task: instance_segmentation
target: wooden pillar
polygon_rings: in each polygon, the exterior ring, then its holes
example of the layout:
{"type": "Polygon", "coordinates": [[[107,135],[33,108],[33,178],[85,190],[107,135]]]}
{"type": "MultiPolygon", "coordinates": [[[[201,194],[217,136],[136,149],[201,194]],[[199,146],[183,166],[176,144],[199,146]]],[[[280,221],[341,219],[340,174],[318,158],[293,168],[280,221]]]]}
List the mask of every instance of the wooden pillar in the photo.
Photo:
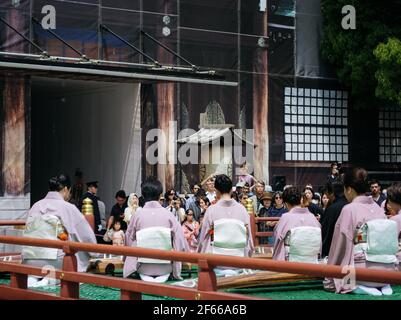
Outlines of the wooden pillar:
{"type": "MultiPolygon", "coordinates": [[[[61,275],[61,283],[60,296],[68,298],[79,299],[79,283],[73,282],[65,281],[61,275]]],[[[75,255],[75,251],[72,250],[67,246],[63,248],[65,255],[63,259],[63,265],[62,269],[63,271],[72,272],[77,272],[77,260],[75,255]]]]}
{"type": "Polygon", "coordinates": [[[23,289],[26,290],[27,288],[27,280],[28,276],[25,274],[10,273],[10,287],[19,289],[23,289]]]}
{"type": "MultiPolygon", "coordinates": [[[[176,137],[172,133],[172,128],[170,126],[170,122],[175,121],[175,83],[161,83],[157,85],[157,102],[158,124],[158,128],[164,132],[166,139],[166,144],[162,151],[165,157],[167,164],[159,164],[157,168],[158,178],[162,183],[166,190],[175,187],[175,165],[170,163],[175,157],[177,152],[175,147],[176,137]]],[[[157,52],[157,60],[163,62],[163,64],[175,64],[174,56],[158,45],[157,52]]],[[[165,0],[164,5],[166,14],[172,11],[168,9],[175,4],[173,0],[165,0]]],[[[167,37],[161,35],[159,41],[171,48],[171,43],[167,37]]],[[[170,28],[174,28],[174,26],[169,26],[170,28]]],[[[175,50],[174,46],[172,49],[175,50]]]]}
{"type": "MultiPolygon", "coordinates": [[[[266,48],[258,48],[254,62],[253,91],[253,116],[254,142],[256,146],[254,154],[254,175],[257,179],[261,179],[269,184],[269,153],[268,120],[268,52],[266,48]]],[[[268,15],[267,10],[260,17],[260,21],[258,21],[258,28],[264,37],[268,37],[268,15]]]]}
{"type": "Polygon", "coordinates": [[[212,266],[210,266],[207,260],[199,260],[198,265],[199,270],[198,273],[198,290],[201,291],[217,291],[217,280],[212,266]]]}
{"type": "Polygon", "coordinates": [[[133,292],[122,290],[121,291],[121,300],[142,300],[142,294],[139,292],[133,292]]]}
{"type": "Polygon", "coordinates": [[[165,84],[157,84],[157,93],[158,101],[157,105],[158,113],[158,128],[163,131],[165,139],[165,143],[159,151],[163,153],[166,164],[158,164],[158,177],[166,189],[174,188],[174,183],[175,165],[170,163],[170,160],[175,158],[174,151],[175,153],[175,135],[171,135],[175,128],[171,128],[171,124],[174,120],[174,84],[170,83],[165,84]]]}
{"type": "Polygon", "coordinates": [[[258,225],[256,221],[256,218],[254,214],[251,214],[250,217],[250,229],[252,234],[253,242],[253,243],[255,247],[259,246],[259,237],[256,237],[256,232],[258,232],[258,225]]]}
{"type": "MultiPolygon", "coordinates": [[[[29,192],[30,170],[30,158],[29,135],[30,131],[29,100],[29,87],[28,78],[21,72],[11,72],[5,74],[4,78],[3,95],[3,111],[2,120],[3,124],[2,133],[2,162],[1,166],[2,172],[2,193],[6,195],[15,196],[20,196],[29,192]]],[[[10,8],[7,12],[5,19],[15,28],[27,36],[29,36],[29,19],[23,15],[24,9],[18,8],[10,8]]],[[[28,52],[29,45],[15,32],[7,27],[5,30],[5,42],[3,46],[4,51],[15,52],[28,52]]]]}
{"type": "Polygon", "coordinates": [[[26,147],[25,149],[26,139],[26,119],[25,115],[26,105],[26,78],[21,75],[15,74],[5,76],[4,91],[4,112],[3,135],[3,165],[2,163],[4,192],[6,195],[17,196],[24,195],[25,183],[26,147]]]}

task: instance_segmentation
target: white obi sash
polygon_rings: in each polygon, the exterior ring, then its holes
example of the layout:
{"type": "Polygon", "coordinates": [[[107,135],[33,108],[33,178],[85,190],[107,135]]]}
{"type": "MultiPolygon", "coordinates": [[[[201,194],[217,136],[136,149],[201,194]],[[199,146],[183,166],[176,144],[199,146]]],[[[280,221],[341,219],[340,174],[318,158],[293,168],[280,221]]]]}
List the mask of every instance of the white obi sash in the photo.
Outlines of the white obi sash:
{"type": "Polygon", "coordinates": [[[396,256],[399,248],[398,239],[398,232],[397,223],[394,221],[386,219],[375,219],[367,222],[360,228],[358,229],[356,239],[355,243],[354,250],[355,253],[364,252],[367,261],[372,262],[389,264],[387,263],[396,263],[398,260],[396,256]]]}
{"type": "Polygon", "coordinates": [[[214,222],[214,240],[212,243],[212,253],[216,254],[245,257],[245,250],[247,243],[247,230],[243,222],[239,220],[235,219],[219,219],[214,222]]]}
{"type": "Polygon", "coordinates": [[[286,259],[288,261],[293,262],[314,263],[318,263],[318,259],[321,248],[322,239],[321,234],[321,229],[317,227],[301,226],[292,229],[288,231],[284,240],[285,245],[286,259]]]}
{"type": "MultiPolygon", "coordinates": [[[[58,235],[63,232],[64,229],[60,219],[56,216],[49,214],[45,214],[27,219],[26,228],[23,234],[24,237],[37,238],[49,240],[58,240],[58,235]]],[[[27,246],[23,246],[22,253],[22,258],[25,260],[57,260],[58,250],[57,248],[47,248],[27,246]]]]}
{"type": "MultiPolygon", "coordinates": [[[[167,250],[171,251],[173,249],[172,242],[171,229],[164,227],[150,227],[137,231],[136,235],[137,245],[139,247],[151,249],[167,250]]],[[[165,264],[170,264],[172,261],[147,258],[142,258],[138,258],[138,263],[165,264]]]]}

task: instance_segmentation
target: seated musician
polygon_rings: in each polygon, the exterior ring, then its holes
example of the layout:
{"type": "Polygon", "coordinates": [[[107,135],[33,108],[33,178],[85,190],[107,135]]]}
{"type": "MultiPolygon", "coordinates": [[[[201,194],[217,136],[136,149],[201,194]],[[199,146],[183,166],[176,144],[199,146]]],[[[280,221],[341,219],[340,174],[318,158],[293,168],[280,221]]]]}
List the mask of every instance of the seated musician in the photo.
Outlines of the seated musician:
{"type": "Polygon", "coordinates": [[[250,227],[250,218],[244,206],[240,204],[231,198],[232,186],[232,181],[227,175],[217,175],[215,181],[215,187],[219,200],[216,204],[209,207],[206,212],[204,218],[201,233],[199,239],[199,243],[198,252],[203,253],[209,253],[247,257],[250,257],[254,249],[250,227]]]}
{"type": "MultiPolygon", "coordinates": [[[[126,232],[126,245],[128,246],[162,250],[187,251],[189,250],[180,224],[174,215],[160,204],[159,200],[163,190],[162,185],[159,181],[152,178],[148,178],[143,182],[141,187],[143,196],[146,202],[143,208],[137,212],[132,218],[126,232]]],[[[123,277],[128,277],[137,273],[142,280],[153,282],[164,282],[168,280],[171,273],[174,279],[181,279],[181,262],[174,262],[165,260],[132,257],[128,256],[125,261],[123,273],[123,277]]]]}
{"type": "MultiPolygon", "coordinates": [[[[371,196],[365,196],[369,190],[369,186],[367,176],[367,172],[361,168],[355,168],[346,172],[344,179],[344,192],[345,196],[350,203],[344,206],[338,219],[335,228],[328,258],[328,264],[337,265],[348,267],[391,270],[395,270],[397,261],[396,254],[398,250],[398,235],[397,224],[393,221],[387,219],[383,209],[376,204],[371,196]]],[[[351,292],[379,296],[392,294],[392,288],[388,285],[380,283],[360,282],[351,281],[346,277],[343,279],[332,279],[328,278],[324,282],[325,289],[339,293],[347,293],[351,292]]]]}
{"type": "MultiPolygon", "coordinates": [[[[399,183],[393,185],[387,189],[387,207],[396,214],[389,218],[397,223],[399,240],[400,239],[401,231],[401,184],[399,183]]],[[[401,251],[399,251],[397,255],[399,272],[400,270],[401,272],[401,251]]]]}
{"type": "MultiPolygon", "coordinates": [[[[35,203],[28,213],[24,235],[26,237],[38,238],[52,240],[58,240],[91,243],[96,244],[96,239],[93,231],[86,219],[76,206],[68,202],[70,198],[71,182],[68,176],[62,174],[49,180],[49,191],[45,198],[35,203]]],[[[37,267],[51,266],[61,270],[64,253],[59,249],[24,246],[22,250],[22,263],[37,267]]],[[[78,272],[86,272],[91,255],[86,252],[76,252],[78,272]]],[[[29,286],[47,285],[47,278],[43,279],[44,283],[37,283],[40,279],[36,277],[29,277],[28,282],[29,286]]]]}
{"type": "Polygon", "coordinates": [[[302,194],[296,187],[290,187],[284,190],[282,197],[285,204],[289,211],[282,215],[274,230],[274,236],[275,240],[272,259],[277,260],[283,260],[299,262],[317,263],[318,257],[321,251],[321,227],[315,216],[305,207],[301,205],[302,194]]]}

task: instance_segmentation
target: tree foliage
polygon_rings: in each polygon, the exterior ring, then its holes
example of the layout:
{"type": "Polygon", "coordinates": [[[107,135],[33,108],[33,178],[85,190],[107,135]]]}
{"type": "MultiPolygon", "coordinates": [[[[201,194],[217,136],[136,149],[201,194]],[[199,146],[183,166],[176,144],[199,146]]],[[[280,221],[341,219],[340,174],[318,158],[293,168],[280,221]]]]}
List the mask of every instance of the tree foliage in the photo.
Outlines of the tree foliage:
{"type": "Polygon", "coordinates": [[[379,63],[379,68],[376,74],[376,78],[378,81],[378,85],[376,89],[376,94],[377,96],[394,102],[401,106],[401,41],[396,38],[390,38],[387,43],[382,43],[378,45],[374,52],[374,54],[379,63]]]}
{"type": "Polygon", "coordinates": [[[397,87],[393,82],[395,80],[394,75],[388,72],[388,66],[396,63],[387,61],[380,62],[389,49],[395,46],[393,42],[389,45],[389,39],[401,39],[401,0],[388,0],[384,1],[370,0],[322,0],[322,9],[324,21],[323,26],[324,38],[322,42],[322,52],[325,59],[335,67],[340,82],[349,88],[356,108],[372,108],[383,104],[382,98],[394,100],[394,94],[387,92],[397,87]],[[344,17],[341,11],[345,5],[353,5],[356,10],[356,29],[343,30],[341,22],[344,17]]]}

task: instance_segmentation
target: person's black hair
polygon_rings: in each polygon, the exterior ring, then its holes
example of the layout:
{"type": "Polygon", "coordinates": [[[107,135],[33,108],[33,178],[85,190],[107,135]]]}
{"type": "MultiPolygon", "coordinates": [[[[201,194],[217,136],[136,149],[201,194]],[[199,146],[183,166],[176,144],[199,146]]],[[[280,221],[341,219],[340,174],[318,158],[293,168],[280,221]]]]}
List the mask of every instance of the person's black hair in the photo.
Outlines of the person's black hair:
{"type": "Polygon", "coordinates": [[[398,204],[401,205],[401,183],[396,183],[392,185],[387,189],[387,200],[389,200],[398,204]]]}
{"type": "Polygon", "coordinates": [[[206,192],[205,189],[201,188],[200,188],[195,195],[196,198],[199,198],[203,196],[206,196],[206,192]]]}
{"type": "Polygon", "coordinates": [[[379,182],[380,181],[375,180],[377,179],[373,179],[369,181],[369,186],[370,186],[374,184],[378,184],[379,188],[381,186],[379,182]]]}
{"type": "Polygon", "coordinates": [[[202,196],[201,198],[200,196],[199,203],[201,199],[202,200],[203,200],[208,207],[209,207],[211,203],[208,197],[204,196],[202,196]]]}
{"type": "Polygon", "coordinates": [[[124,190],[120,190],[116,193],[115,198],[122,198],[126,199],[127,198],[126,194],[124,190]]]}
{"type": "Polygon", "coordinates": [[[239,202],[239,198],[238,193],[237,191],[234,191],[231,196],[232,198],[233,199],[237,202],[239,202]]]}
{"type": "Polygon", "coordinates": [[[112,224],[111,228],[114,229],[115,224],[119,223],[120,225],[120,229],[121,231],[123,226],[122,225],[122,220],[118,219],[114,219],[112,224]]]}
{"type": "Polygon", "coordinates": [[[162,185],[160,181],[152,177],[149,177],[145,179],[145,180],[141,185],[141,193],[145,201],[145,202],[154,201],[158,201],[163,191],[163,189],[162,185]]]}
{"type": "Polygon", "coordinates": [[[60,175],[50,178],[49,183],[49,190],[53,192],[53,191],[57,191],[58,192],[67,187],[67,189],[70,189],[71,187],[71,181],[68,175],[64,174],[60,174],[60,175]]]}
{"type": "Polygon", "coordinates": [[[332,162],[331,165],[331,170],[334,166],[338,166],[338,162],[332,162]]]}
{"type": "Polygon", "coordinates": [[[143,196],[141,195],[138,199],[138,205],[139,207],[143,207],[145,205],[145,201],[143,196]]]}
{"type": "Polygon", "coordinates": [[[314,189],[308,186],[303,189],[303,193],[305,193],[306,190],[308,190],[312,192],[312,199],[315,194],[314,190],[312,190],[314,189]]]}
{"type": "Polygon", "coordinates": [[[327,183],[326,188],[326,192],[330,194],[335,194],[333,195],[337,198],[340,197],[344,195],[344,184],[342,180],[340,179],[337,180],[331,183],[327,183]]]}
{"type": "Polygon", "coordinates": [[[165,192],[164,197],[166,201],[168,200],[168,196],[169,196],[171,192],[174,192],[174,197],[176,197],[176,193],[174,189],[170,189],[165,192]]]}
{"type": "Polygon", "coordinates": [[[286,189],[285,189],[282,195],[284,203],[287,203],[291,205],[292,206],[296,206],[301,204],[302,193],[295,187],[290,187],[286,189]]]}
{"type": "Polygon", "coordinates": [[[344,187],[346,188],[350,187],[355,190],[358,195],[366,194],[369,190],[368,177],[366,170],[362,168],[355,168],[347,170],[344,176],[344,187]]]}
{"type": "Polygon", "coordinates": [[[232,181],[227,175],[223,174],[219,175],[217,175],[215,181],[215,189],[219,191],[222,194],[227,194],[231,192],[232,188],[232,181]]]}

